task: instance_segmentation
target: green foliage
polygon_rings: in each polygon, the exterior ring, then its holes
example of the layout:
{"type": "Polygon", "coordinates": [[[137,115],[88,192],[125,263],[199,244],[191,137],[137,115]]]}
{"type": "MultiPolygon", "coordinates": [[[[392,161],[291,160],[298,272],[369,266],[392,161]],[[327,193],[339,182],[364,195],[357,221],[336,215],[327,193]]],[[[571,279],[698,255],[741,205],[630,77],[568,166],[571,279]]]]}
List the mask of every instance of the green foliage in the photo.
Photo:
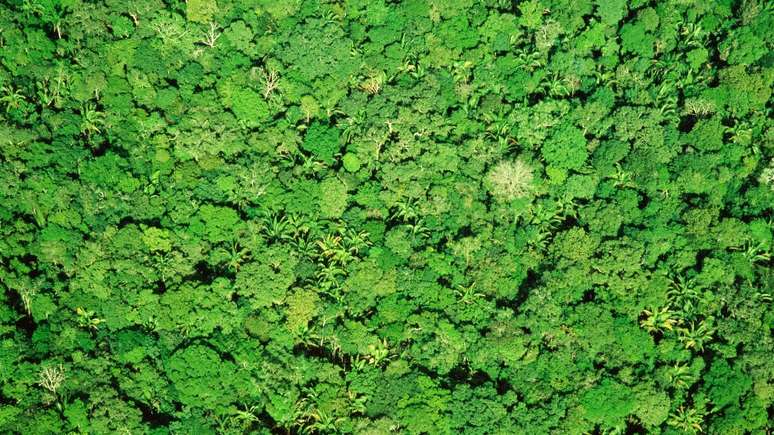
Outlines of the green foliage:
{"type": "Polygon", "coordinates": [[[218,10],[217,2],[214,0],[188,0],[186,3],[186,16],[189,21],[203,23],[211,23],[218,10]]]}
{"type": "Polygon", "coordinates": [[[345,169],[350,172],[357,172],[361,166],[361,162],[357,155],[352,153],[346,153],[342,158],[342,162],[345,169]]]}
{"type": "Polygon", "coordinates": [[[248,126],[257,127],[269,117],[270,113],[267,104],[261,95],[250,89],[239,89],[234,91],[230,98],[231,100],[231,108],[237,118],[248,126]]]}
{"type": "Polygon", "coordinates": [[[772,8],[764,1],[529,0],[157,1],[16,0],[0,4],[0,434],[141,434],[512,434],[655,433],[763,434],[771,432],[774,310],[774,147],[772,121],[772,8]]]}
{"type": "Polygon", "coordinates": [[[536,29],[540,27],[542,23],[542,16],[544,12],[544,8],[538,0],[532,0],[523,3],[518,6],[519,11],[521,12],[521,16],[519,19],[519,24],[529,29],[536,29]]]}
{"type": "Polygon", "coordinates": [[[212,242],[220,242],[234,240],[239,232],[241,221],[236,211],[231,208],[215,206],[206,203],[191,220],[190,231],[203,237],[212,242]]]}
{"type": "Polygon", "coordinates": [[[173,386],[178,399],[183,404],[187,406],[194,406],[210,408],[227,405],[229,398],[229,391],[226,383],[233,381],[234,373],[234,368],[232,364],[222,361],[216,352],[207,347],[199,345],[192,345],[174,353],[167,362],[165,370],[173,386]]]}
{"type": "Polygon", "coordinates": [[[600,424],[604,427],[616,427],[621,425],[625,416],[629,415],[634,410],[635,402],[634,397],[630,390],[624,385],[605,379],[600,385],[593,388],[583,395],[580,399],[580,403],[583,410],[584,417],[596,424],[600,424]]]}
{"type": "Polygon", "coordinates": [[[546,162],[553,167],[561,169],[578,169],[582,167],[588,157],[587,142],[581,130],[569,124],[563,124],[555,130],[555,131],[542,147],[541,152],[546,162]]]}
{"type": "Polygon", "coordinates": [[[626,14],[627,10],[627,0],[598,0],[594,2],[597,4],[597,12],[602,20],[603,23],[609,26],[616,26],[626,14]]]}
{"type": "Polygon", "coordinates": [[[347,206],[347,187],[342,182],[335,178],[327,178],[321,182],[320,187],[321,190],[320,205],[322,216],[326,218],[337,218],[341,217],[347,206]]]}
{"type": "Polygon", "coordinates": [[[339,139],[340,134],[339,129],[329,127],[325,125],[315,122],[309,128],[306,133],[302,144],[302,148],[307,151],[312,153],[316,158],[329,165],[333,163],[334,155],[338,153],[340,148],[339,139]]]}

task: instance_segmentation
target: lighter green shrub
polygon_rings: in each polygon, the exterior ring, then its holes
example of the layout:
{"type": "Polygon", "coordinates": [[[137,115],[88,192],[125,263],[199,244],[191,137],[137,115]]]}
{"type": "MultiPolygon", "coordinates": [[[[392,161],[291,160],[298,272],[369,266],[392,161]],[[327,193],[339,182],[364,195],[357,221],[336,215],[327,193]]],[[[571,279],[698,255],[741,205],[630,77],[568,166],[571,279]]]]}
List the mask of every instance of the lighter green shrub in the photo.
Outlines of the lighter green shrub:
{"type": "Polygon", "coordinates": [[[774,191],[774,160],[772,160],[767,168],[764,169],[761,173],[759,180],[760,183],[769,185],[774,191]]]}
{"type": "Polygon", "coordinates": [[[488,173],[485,182],[491,194],[498,200],[509,201],[519,198],[525,198],[532,194],[534,187],[533,182],[534,178],[532,168],[522,160],[518,159],[514,161],[502,161],[496,164],[488,173]]]}

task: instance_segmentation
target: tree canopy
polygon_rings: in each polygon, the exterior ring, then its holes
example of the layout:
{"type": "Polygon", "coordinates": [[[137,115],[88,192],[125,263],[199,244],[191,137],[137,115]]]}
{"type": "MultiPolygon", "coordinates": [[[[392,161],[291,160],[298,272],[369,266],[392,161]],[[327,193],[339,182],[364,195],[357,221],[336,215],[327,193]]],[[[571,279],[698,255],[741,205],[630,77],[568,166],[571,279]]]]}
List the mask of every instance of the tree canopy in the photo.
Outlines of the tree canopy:
{"type": "Polygon", "coordinates": [[[0,3],[0,432],[15,434],[226,434],[259,433],[446,434],[653,433],[766,434],[774,430],[774,259],[774,130],[771,126],[773,5],[763,0],[399,0],[136,0],[11,0],[0,3]]]}

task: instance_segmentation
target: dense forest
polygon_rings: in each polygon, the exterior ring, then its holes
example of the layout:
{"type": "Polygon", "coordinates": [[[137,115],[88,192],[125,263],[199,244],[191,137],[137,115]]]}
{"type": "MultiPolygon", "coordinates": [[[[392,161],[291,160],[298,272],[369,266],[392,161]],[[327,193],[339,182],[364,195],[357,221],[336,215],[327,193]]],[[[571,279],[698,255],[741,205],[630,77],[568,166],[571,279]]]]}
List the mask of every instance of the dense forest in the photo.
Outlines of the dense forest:
{"type": "Polygon", "coordinates": [[[774,124],[772,120],[774,2],[756,0],[0,0],[0,433],[15,434],[696,434],[771,434],[774,429],[774,124]]]}

